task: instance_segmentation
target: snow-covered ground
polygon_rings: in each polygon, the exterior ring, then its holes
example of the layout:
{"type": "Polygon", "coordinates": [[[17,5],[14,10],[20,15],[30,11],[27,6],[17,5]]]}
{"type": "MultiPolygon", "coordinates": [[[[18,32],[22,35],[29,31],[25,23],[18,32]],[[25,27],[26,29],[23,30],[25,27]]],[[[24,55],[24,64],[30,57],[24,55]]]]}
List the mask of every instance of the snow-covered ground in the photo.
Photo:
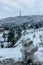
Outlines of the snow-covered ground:
{"type": "Polygon", "coordinates": [[[33,42],[34,46],[38,46],[38,50],[34,55],[34,61],[37,62],[42,62],[43,64],[43,28],[39,28],[41,29],[38,29],[34,30],[36,29],[32,30],[26,30],[24,35],[24,33],[23,32],[22,38],[24,39],[31,38],[29,39],[33,40],[33,42]]]}
{"type": "Polygon", "coordinates": [[[15,48],[6,48],[0,49],[0,60],[3,60],[12,58],[16,61],[20,60],[21,57],[20,48],[22,46],[15,48]]]}
{"type": "MultiPolygon", "coordinates": [[[[12,58],[17,61],[20,60],[22,54],[20,53],[21,43],[20,45],[14,48],[1,48],[0,46],[0,61],[3,60],[12,58]]],[[[4,46],[6,47],[8,44],[9,43],[5,42],[2,41],[4,41],[4,38],[2,37],[3,33],[0,33],[0,42],[1,42],[3,42],[4,46]]],[[[1,43],[0,43],[0,44],[1,47],[1,43]]]]}
{"type": "Polygon", "coordinates": [[[36,53],[35,52],[35,56],[34,60],[35,62],[39,62],[43,63],[43,47],[40,47],[36,53]]]}
{"type": "Polygon", "coordinates": [[[38,61],[43,62],[43,28],[39,28],[41,29],[38,29],[34,30],[36,29],[32,30],[34,29],[24,31],[23,30],[22,35],[18,42],[17,41],[16,46],[18,43],[19,45],[18,46],[14,48],[0,48],[0,60],[7,59],[8,58],[12,58],[16,60],[16,61],[21,59],[22,55],[20,51],[20,50],[22,47],[22,40],[29,38],[32,40],[33,40],[33,44],[36,46],[37,45],[38,46],[38,50],[35,54],[35,62],[38,61]],[[20,43],[21,44],[19,44],[19,43],[20,43]]]}

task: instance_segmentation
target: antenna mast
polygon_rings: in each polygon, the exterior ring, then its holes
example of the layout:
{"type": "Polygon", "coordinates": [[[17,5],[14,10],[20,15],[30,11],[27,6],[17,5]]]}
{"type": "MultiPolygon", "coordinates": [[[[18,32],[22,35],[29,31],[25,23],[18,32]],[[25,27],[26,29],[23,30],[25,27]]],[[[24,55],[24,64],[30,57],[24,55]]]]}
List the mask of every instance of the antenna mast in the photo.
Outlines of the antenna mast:
{"type": "Polygon", "coordinates": [[[20,15],[21,17],[21,9],[19,13],[20,15]]]}

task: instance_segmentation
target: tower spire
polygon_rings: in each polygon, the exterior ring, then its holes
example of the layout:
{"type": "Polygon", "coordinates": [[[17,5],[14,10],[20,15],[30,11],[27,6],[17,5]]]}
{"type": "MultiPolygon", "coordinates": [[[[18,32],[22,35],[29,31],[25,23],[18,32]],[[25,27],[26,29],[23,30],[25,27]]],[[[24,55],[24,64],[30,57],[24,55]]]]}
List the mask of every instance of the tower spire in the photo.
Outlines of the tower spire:
{"type": "Polygon", "coordinates": [[[21,9],[19,13],[20,15],[21,17],[21,9]]]}

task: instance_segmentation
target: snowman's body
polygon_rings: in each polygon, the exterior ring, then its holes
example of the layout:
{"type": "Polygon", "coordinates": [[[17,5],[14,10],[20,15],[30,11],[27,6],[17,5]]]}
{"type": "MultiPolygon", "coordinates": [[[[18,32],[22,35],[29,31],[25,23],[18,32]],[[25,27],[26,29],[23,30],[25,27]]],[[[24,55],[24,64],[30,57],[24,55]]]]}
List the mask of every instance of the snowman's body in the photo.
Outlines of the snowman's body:
{"type": "Polygon", "coordinates": [[[27,60],[31,60],[33,63],[34,59],[34,54],[37,50],[37,47],[34,47],[33,42],[33,41],[27,39],[27,40],[22,43],[22,50],[21,48],[22,55],[22,59],[25,63],[27,60]]]}

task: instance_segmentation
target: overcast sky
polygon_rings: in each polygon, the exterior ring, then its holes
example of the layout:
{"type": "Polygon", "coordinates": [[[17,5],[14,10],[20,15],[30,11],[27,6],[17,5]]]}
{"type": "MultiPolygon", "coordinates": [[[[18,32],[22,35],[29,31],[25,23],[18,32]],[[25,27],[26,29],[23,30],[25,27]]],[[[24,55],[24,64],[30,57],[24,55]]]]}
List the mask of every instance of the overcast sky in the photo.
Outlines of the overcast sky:
{"type": "Polygon", "coordinates": [[[43,13],[43,0],[0,0],[0,20],[1,18],[10,17],[19,16],[19,13],[21,9],[21,14],[24,15],[42,15],[43,13]]]}

